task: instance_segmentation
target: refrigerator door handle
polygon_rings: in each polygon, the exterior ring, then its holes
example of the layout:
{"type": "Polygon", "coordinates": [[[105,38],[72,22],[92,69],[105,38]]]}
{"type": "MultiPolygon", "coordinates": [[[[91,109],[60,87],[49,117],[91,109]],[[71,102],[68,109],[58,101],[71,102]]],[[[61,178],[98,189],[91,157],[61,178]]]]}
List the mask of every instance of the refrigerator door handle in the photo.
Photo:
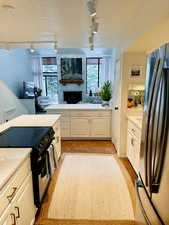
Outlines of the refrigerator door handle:
{"type": "Polygon", "coordinates": [[[166,141],[168,133],[169,112],[169,71],[168,69],[164,69],[163,72],[162,89],[163,93],[160,112],[159,131],[160,132],[158,136],[158,143],[157,150],[155,155],[154,164],[154,170],[152,187],[152,191],[153,193],[157,193],[159,188],[162,170],[164,157],[165,153],[166,145],[166,141]]]}
{"type": "Polygon", "coordinates": [[[139,206],[143,216],[148,225],[152,225],[149,219],[143,206],[139,192],[139,188],[143,188],[143,186],[142,182],[138,180],[138,182],[137,180],[135,184],[136,188],[136,192],[139,203],[139,206]]]}
{"type": "Polygon", "coordinates": [[[154,126],[155,110],[157,102],[159,88],[160,88],[161,79],[163,75],[162,69],[164,64],[164,58],[165,57],[161,58],[158,67],[158,72],[157,70],[156,76],[154,76],[153,84],[152,93],[150,97],[148,112],[148,120],[149,120],[147,132],[146,151],[147,149],[146,158],[146,168],[147,182],[146,184],[149,188],[150,194],[152,191],[153,174],[152,169],[152,152],[153,140],[154,126]]]}

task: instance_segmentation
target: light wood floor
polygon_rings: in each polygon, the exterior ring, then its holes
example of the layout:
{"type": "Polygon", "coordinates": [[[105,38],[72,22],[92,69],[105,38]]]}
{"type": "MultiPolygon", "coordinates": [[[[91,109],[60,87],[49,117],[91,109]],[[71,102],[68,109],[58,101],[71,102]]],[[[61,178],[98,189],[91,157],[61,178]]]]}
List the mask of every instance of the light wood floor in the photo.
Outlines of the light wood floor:
{"type": "MultiPolygon", "coordinates": [[[[122,158],[118,158],[115,149],[113,145],[110,141],[63,141],[62,144],[62,153],[93,153],[99,153],[112,154],[115,159],[118,163],[122,171],[126,181],[128,187],[132,202],[133,206],[134,209],[135,207],[135,198],[134,181],[135,181],[137,177],[132,167],[127,159],[122,158]]],[[[36,223],[37,225],[41,224],[48,225],[66,224],[70,224],[70,220],[69,222],[58,221],[58,223],[55,222],[57,221],[47,220],[47,213],[50,203],[52,199],[52,194],[54,191],[56,180],[58,176],[59,171],[58,169],[55,173],[55,174],[49,187],[48,191],[41,208],[37,217],[36,223]]],[[[77,225],[85,223],[86,222],[82,221],[78,223],[77,221],[73,221],[72,224],[77,224],[77,225]]],[[[91,224],[97,224],[100,222],[96,221],[95,222],[91,222],[91,224]]],[[[114,222],[112,223],[105,223],[108,224],[117,224],[114,222]]],[[[123,221],[122,220],[122,224],[131,224],[129,223],[123,223],[123,221]]],[[[61,164],[62,163],[62,159],[61,158],[60,163],[61,164]]],[[[103,220],[100,224],[104,224],[103,220]]],[[[117,223],[120,225],[119,220],[117,223]]],[[[90,225],[90,220],[89,223],[90,225]]]]}

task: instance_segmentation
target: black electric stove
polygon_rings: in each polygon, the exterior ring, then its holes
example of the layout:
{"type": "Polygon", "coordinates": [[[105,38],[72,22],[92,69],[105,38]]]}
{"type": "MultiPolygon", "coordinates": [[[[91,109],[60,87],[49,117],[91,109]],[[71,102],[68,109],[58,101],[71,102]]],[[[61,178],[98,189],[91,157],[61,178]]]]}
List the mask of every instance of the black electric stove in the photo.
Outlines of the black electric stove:
{"type": "Polygon", "coordinates": [[[0,148],[27,148],[29,147],[40,152],[42,152],[49,144],[52,140],[54,135],[54,132],[52,127],[11,127],[1,133],[0,134],[0,148]]]}

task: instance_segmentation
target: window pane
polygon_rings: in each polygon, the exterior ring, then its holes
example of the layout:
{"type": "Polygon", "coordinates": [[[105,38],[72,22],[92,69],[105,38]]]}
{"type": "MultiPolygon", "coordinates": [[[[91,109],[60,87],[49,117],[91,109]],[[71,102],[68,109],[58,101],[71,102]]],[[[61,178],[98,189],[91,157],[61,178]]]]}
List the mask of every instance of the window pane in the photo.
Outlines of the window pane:
{"type": "Polygon", "coordinates": [[[94,93],[95,93],[96,89],[98,86],[98,65],[96,64],[92,65],[91,64],[87,65],[87,91],[89,94],[90,90],[94,93]]]}
{"type": "Polygon", "coordinates": [[[53,73],[51,72],[57,72],[57,65],[43,65],[43,73],[51,73],[49,72],[53,73]]]}
{"type": "Polygon", "coordinates": [[[58,94],[58,81],[57,76],[52,76],[48,75],[50,76],[45,76],[44,79],[45,84],[46,88],[46,95],[50,97],[56,97],[58,94]]]}

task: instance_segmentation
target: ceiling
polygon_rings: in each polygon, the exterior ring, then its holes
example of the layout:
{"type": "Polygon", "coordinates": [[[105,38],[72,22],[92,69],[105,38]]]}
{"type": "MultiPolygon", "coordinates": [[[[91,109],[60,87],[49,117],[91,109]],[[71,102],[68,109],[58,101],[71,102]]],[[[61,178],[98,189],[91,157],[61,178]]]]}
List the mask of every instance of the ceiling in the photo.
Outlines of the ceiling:
{"type": "MultiPolygon", "coordinates": [[[[0,0],[0,41],[28,41],[57,40],[60,48],[86,48],[89,46],[88,39],[90,31],[90,19],[86,4],[86,0],[0,0]],[[4,4],[8,4],[14,6],[14,10],[9,10],[3,7],[4,4]]],[[[95,46],[98,48],[112,48],[117,47],[126,48],[136,40],[144,33],[161,21],[169,14],[169,0],[101,0],[97,0],[97,11],[98,21],[100,25],[99,28],[99,32],[95,38],[95,46]]]]}

